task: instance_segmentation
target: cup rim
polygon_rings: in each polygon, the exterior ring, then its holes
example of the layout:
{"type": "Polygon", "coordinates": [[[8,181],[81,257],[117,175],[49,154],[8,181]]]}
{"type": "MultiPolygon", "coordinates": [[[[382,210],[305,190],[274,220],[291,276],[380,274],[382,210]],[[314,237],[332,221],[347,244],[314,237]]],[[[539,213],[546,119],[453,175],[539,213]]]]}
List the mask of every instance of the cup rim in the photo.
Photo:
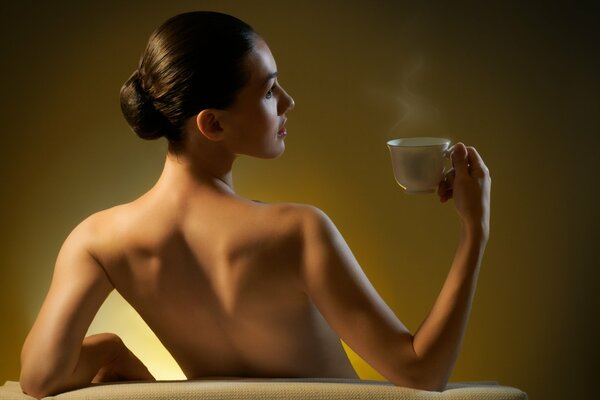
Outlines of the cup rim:
{"type": "Polygon", "coordinates": [[[451,139],[437,137],[403,137],[389,140],[385,143],[390,147],[431,147],[438,146],[446,144],[448,145],[451,143],[451,139]],[[419,143],[419,141],[428,141],[432,143],[419,143]]]}

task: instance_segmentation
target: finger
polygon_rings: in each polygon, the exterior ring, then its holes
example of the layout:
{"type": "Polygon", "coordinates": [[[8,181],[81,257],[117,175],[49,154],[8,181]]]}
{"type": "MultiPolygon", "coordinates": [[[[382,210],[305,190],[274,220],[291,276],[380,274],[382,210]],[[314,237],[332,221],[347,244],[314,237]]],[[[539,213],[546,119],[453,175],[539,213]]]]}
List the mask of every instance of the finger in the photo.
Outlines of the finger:
{"type": "Polygon", "coordinates": [[[467,158],[468,152],[466,146],[460,142],[453,146],[451,156],[453,167],[457,174],[464,174],[468,173],[468,162],[467,158]]]}
{"type": "Polygon", "coordinates": [[[447,194],[447,185],[444,180],[438,185],[437,192],[437,194],[441,201],[443,202],[443,197],[444,199],[446,192],[447,194]]]}
{"type": "Polygon", "coordinates": [[[438,196],[442,196],[448,191],[448,187],[446,182],[444,181],[443,181],[438,185],[437,192],[438,196]]]}
{"type": "Polygon", "coordinates": [[[453,196],[453,189],[455,178],[456,172],[453,168],[445,174],[444,179],[444,186],[440,189],[442,189],[441,198],[441,202],[443,203],[454,197],[453,196]]]}
{"type": "Polygon", "coordinates": [[[448,173],[446,179],[447,185],[448,185],[450,189],[452,189],[454,184],[456,173],[455,169],[451,169],[448,173]]]}
{"type": "Polygon", "coordinates": [[[437,192],[438,194],[442,194],[452,187],[453,179],[454,175],[454,171],[452,168],[451,170],[447,172],[443,175],[442,179],[438,185],[437,192]]]}
{"type": "Polygon", "coordinates": [[[437,195],[441,197],[445,192],[446,194],[446,182],[442,180],[438,186],[437,195]]]}
{"type": "Polygon", "coordinates": [[[467,149],[467,156],[468,162],[470,166],[471,172],[475,172],[475,171],[488,173],[488,169],[481,157],[475,148],[470,145],[467,149]]]}
{"type": "Polygon", "coordinates": [[[440,194],[440,199],[442,202],[446,202],[447,201],[453,197],[453,192],[451,191],[447,191],[449,192],[446,192],[441,195],[440,194]]]}
{"type": "Polygon", "coordinates": [[[444,203],[450,199],[453,198],[453,194],[452,190],[451,190],[439,195],[440,199],[440,202],[444,203]]]}

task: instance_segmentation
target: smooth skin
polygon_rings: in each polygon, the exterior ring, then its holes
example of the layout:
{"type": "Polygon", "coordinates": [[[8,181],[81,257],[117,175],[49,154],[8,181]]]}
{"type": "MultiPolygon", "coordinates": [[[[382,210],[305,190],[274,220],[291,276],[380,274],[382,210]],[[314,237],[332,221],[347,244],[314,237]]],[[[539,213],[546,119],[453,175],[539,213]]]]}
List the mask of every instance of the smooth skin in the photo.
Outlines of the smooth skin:
{"type": "Polygon", "coordinates": [[[177,152],[169,148],[161,177],[149,191],[132,202],[95,213],[78,225],[65,240],[57,259],[50,289],[22,349],[20,382],[24,392],[39,398],[101,382],[155,380],[148,370],[114,333],[85,336],[92,319],[110,292],[116,289],[138,312],[177,361],[188,379],[239,377],[319,377],[358,378],[340,344],[340,338],[393,384],[428,390],[443,390],[459,354],[489,233],[490,181],[488,169],[475,149],[458,143],[451,152],[454,169],[439,186],[438,194],[442,203],[453,198],[460,222],[460,239],[447,279],[431,311],[414,334],[409,331],[376,292],[332,220],[315,206],[293,203],[263,203],[240,198],[234,191],[231,173],[234,160],[241,154],[262,158],[276,158],[284,152],[284,138],[278,135],[295,103],[277,81],[275,61],[266,43],[260,37],[246,61],[251,78],[228,110],[206,109],[186,122],[184,147],[177,152]]]}

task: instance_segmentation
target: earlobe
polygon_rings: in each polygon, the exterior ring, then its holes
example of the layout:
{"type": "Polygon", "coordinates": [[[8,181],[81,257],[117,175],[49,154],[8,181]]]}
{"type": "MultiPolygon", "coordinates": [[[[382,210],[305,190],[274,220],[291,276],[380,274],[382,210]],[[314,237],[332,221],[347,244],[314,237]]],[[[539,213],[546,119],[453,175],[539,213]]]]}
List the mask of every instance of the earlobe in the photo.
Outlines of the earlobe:
{"type": "Polygon", "coordinates": [[[217,110],[211,109],[205,109],[198,114],[196,118],[196,123],[197,127],[201,134],[209,140],[214,141],[221,141],[223,138],[223,129],[219,121],[219,114],[217,110]]]}

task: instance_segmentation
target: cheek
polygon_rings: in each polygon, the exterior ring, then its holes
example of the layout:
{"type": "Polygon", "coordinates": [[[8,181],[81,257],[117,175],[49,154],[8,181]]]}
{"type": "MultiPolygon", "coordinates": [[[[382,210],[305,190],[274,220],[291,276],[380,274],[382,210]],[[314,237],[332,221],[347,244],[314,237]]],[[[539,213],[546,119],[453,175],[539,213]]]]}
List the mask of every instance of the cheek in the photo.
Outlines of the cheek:
{"type": "Polygon", "coordinates": [[[257,117],[260,118],[262,125],[268,128],[272,128],[278,125],[277,111],[276,102],[272,100],[271,101],[265,102],[262,105],[259,113],[257,113],[257,117]]]}

